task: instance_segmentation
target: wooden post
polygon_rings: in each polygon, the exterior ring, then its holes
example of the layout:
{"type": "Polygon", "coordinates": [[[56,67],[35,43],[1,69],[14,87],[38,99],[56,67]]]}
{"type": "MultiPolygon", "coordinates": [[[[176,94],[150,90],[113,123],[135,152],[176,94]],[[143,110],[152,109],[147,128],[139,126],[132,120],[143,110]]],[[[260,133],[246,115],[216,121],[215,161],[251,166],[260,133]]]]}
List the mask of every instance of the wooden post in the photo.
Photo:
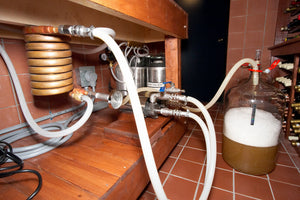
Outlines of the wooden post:
{"type": "Polygon", "coordinates": [[[181,40],[177,38],[166,38],[165,41],[165,50],[166,70],[166,79],[167,81],[171,81],[176,84],[175,85],[176,87],[181,88],[181,40]]]}

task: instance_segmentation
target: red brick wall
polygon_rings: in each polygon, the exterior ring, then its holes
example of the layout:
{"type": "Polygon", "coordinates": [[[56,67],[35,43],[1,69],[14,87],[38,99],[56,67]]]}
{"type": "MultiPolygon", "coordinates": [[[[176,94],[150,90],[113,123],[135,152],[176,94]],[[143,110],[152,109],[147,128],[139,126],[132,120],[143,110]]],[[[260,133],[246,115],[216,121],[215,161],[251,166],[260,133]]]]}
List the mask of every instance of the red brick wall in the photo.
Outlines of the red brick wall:
{"type": "MultiPolygon", "coordinates": [[[[272,60],[269,49],[268,48],[274,45],[275,39],[276,24],[279,0],[230,0],[230,14],[229,23],[228,40],[227,63],[226,71],[228,72],[236,62],[243,58],[255,58],[256,49],[262,49],[262,68],[269,67],[272,60]]],[[[239,69],[230,85],[234,84],[249,75],[248,71],[243,69],[239,69]]],[[[269,76],[274,79],[274,71],[269,76]]]]}

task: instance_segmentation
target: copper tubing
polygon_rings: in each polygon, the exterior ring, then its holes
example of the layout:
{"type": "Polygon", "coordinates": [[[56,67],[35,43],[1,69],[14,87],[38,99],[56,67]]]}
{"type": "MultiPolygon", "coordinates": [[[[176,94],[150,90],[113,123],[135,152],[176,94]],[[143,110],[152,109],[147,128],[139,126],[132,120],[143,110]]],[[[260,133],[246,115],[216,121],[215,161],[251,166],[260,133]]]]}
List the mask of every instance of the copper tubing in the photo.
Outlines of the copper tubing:
{"type": "Polygon", "coordinates": [[[72,61],[71,57],[67,58],[63,58],[49,59],[28,59],[28,64],[31,66],[56,66],[67,65],[71,63],[72,61]]]}
{"type": "Polygon", "coordinates": [[[65,43],[46,43],[40,42],[42,43],[28,43],[25,45],[27,50],[65,50],[70,49],[70,48],[69,44],[65,43]]]}
{"type": "Polygon", "coordinates": [[[39,34],[57,34],[58,32],[58,27],[46,26],[28,26],[24,28],[23,32],[26,34],[38,33],[39,34]]]}
{"type": "Polygon", "coordinates": [[[48,74],[31,74],[30,77],[31,81],[42,81],[40,82],[47,81],[57,81],[66,79],[71,78],[72,78],[72,71],[71,71],[64,73],[48,74]]]}
{"type": "Polygon", "coordinates": [[[66,85],[71,85],[73,83],[73,79],[72,78],[68,78],[70,79],[56,81],[46,82],[41,82],[31,81],[31,86],[34,88],[40,88],[44,89],[55,88],[62,87],[66,85]]]}
{"type": "Polygon", "coordinates": [[[29,73],[34,74],[47,74],[58,73],[67,72],[72,70],[72,65],[65,65],[63,66],[47,67],[30,67],[29,69],[29,73]]]}
{"type": "Polygon", "coordinates": [[[27,53],[31,82],[32,94],[40,96],[60,94],[63,93],[68,92],[73,89],[73,81],[72,62],[70,46],[66,41],[70,39],[67,37],[58,35],[56,28],[50,27],[39,26],[35,27],[27,27],[23,30],[26,34],[25,37],[27,53]]]}
{"type": "Polygon", "coordinates": [[[58,88],[44,89],[38,89],[32,88],[32,93],[33,95],[42,96],[53,95],[60,94],[64,93],[69,92],[73,89],[73,84],[70,85],[69,85],[62,87],[58,88]]]}
{"type": "Polygon", "coordinates": [[[45,51],[27,51],[27,54],[28,58],[56,58],[71,57],[72,54],[70,50],[58,51],[54,51],[49,50],[45,51]]]}

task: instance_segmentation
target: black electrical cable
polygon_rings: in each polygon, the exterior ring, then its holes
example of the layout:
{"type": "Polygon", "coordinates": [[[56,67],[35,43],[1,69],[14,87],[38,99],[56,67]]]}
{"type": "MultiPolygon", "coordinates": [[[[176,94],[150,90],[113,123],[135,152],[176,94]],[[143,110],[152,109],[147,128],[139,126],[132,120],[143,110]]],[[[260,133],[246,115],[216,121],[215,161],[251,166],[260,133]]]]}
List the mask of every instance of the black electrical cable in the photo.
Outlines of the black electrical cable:
{"type": "Polygon", "coordinates": [[[22,160],[17,156],[14,153],[13,155],[13,151],[11,145],[3,141],[0,141],[0,166],[6,163],[8,159],[12,160],[15,164],[16,165],[12,165],[5,167],[1,167],[0,170],[0,178],[2,178],[10,176],[21,173],[31,173],[35,174],[38,178],[38,185],[34,192],[27,198],[27,200],[31,200],[40,190],[42,186],[42,178],[39,172],[35,170],[29,169],[23,169],[24,164],[22,160]],[[6,172],[1,172],[1,171],[5,171],[6,172]],[[19,169],[14,169],[17,168],[19,169]]]}
{"type": "MultiPolygon", "coordinates": [[[[16,163],[16,165],[13,165],[5,167],[0,168],[0,171],[10,170],[16,168],[22,169],[23,165],[23,161],[17,156],[12,153],[13,151],[11,145],[3,141],[0,141],[0,144],[2,144],[0,148],[0,165],[1,165],[7,162],[8,159],[10,159],[16,163]]],[[[1,178],[1,173],[0,176],[1,178]]]]}

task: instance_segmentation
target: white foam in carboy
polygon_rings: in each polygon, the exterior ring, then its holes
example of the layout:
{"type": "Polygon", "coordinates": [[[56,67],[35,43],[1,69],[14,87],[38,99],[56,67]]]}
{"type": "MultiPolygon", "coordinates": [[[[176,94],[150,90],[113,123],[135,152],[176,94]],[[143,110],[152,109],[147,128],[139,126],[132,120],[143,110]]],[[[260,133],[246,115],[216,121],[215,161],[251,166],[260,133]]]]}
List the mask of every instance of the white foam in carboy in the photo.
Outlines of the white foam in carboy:
{"type": "Polygon", "coordinates": [[[226,137],[236,142],[247,145],[251,146],[260,147],[266,147],[277,146],[278,142],[279,135],[281,131],[281,121],[277,119],[269,112],[263,111],[265,110],[256,109],[255,116],[254,125],[251,125],[251,121],[252,109],[251,107],[241,107],[235,108],[230,109],[225,113],[224,120],[224,133],[226,137]]]}

